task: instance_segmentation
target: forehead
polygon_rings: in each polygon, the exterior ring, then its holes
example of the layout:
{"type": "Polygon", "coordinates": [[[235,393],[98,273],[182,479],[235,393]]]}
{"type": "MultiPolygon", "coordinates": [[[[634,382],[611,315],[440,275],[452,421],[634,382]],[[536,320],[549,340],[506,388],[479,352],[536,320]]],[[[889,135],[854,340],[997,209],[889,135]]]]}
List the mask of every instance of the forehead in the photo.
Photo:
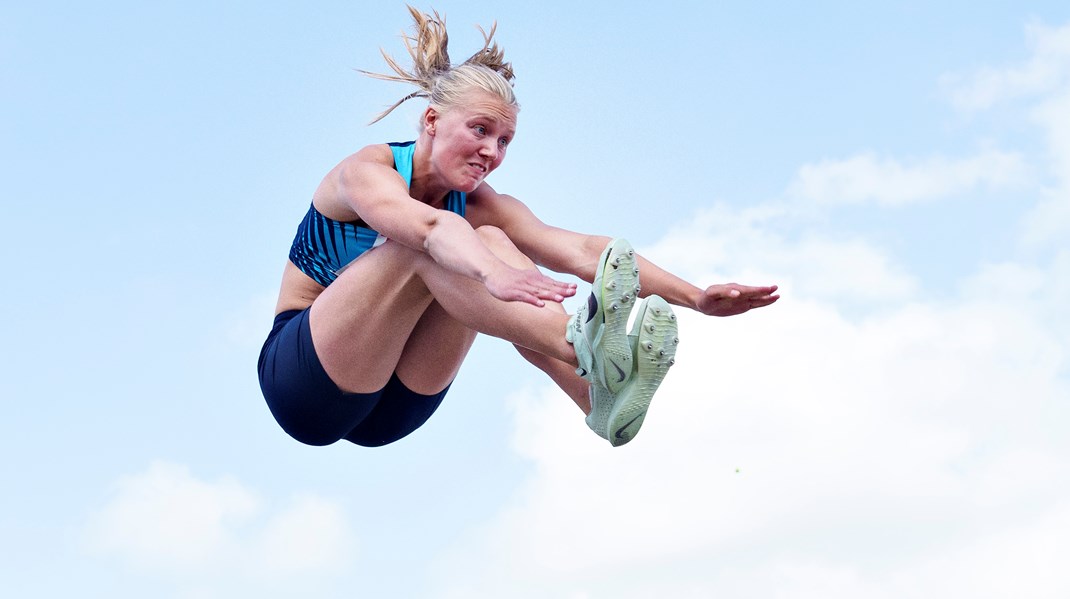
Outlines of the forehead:
{"type": "Polygon", "coordinates": [[[482,91],[471,91],[464,95],[462,102],[451,110],[460,118],[483,118],[495,121],[509,129],[515,129],[517,120],[517,108],[504,102],[496,95],[482,91]]]}

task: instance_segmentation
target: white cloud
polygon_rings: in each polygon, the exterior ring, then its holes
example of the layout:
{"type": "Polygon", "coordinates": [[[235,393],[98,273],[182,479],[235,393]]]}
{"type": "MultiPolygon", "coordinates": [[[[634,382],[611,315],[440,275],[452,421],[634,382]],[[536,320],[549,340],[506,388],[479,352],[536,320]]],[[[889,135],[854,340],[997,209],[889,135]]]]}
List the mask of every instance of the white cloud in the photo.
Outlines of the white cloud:
{"type": "Polygon", "coordinates": [[[839,243],[818,235],[791,235],[785,208],[765,206],[735,212],[719,206],[673,232],[647,253],[658,262],[678,267],[689,279],[714,280],[726,273],[758,283],[785,281],[785,297],[774,307],[740,317],[717,320],[681,310],[681,346],[677,364],[662,388],[639,439],[615,450],[590,433],[562,393],[551,388],[516,393],[515,451],[532,462],[534,473],[510,504],[458,544],[438,565],[443,597],[540,596],[613,597],[799,597],[1006,596],[1017,579],[1029,596],[1056,597],[1070,592],[1070,575],[1047,564],[1070,553],[1070,536],[1051,532],[1054,525],[1065,531],[1070,507],[1070,445],[1058,424],[1066,414],[1068,337],[1050,319],[1069,297],[1050,283],[1070,259],[1046,265],[998,264],[960,281],[958,296],[936,302],[915,296],[913,280],[884,253],[860,240],[839,243]],[[846,309],[841,293],[856,292],[857,279],[897,300],[859,315],[846,309]],[[450,576],[470,562],[484,564],[478,573],[450,576]],[[1045,551],[1041,560],[1026,558],[1031,542],[1045,551]],[[863,258],[853,263],[842,254],[860,251],[863,258]],[[748,264],[747,272],[732,273],[734,264],[748,264]]]}
{"type": "MultiPolygon", "coordinates": [[[[440,558],[441,597],[823,597],[1061,597],[1070,595],[1070,576],[1062,566],[1070,559],[1070,443],[1063,430],[1070,413],[1070,318],[1070,251],[1035,252],[961,273],[936,300],[921,294],[913,274],[885,250],[849,232],[802,231],[798,204],[762,205],[736,211],[720,205],[700,214],[644,253],[690,279],[782,284],[784,297],[776,306],[741,317],[713,319],[681,311],[681,350],[637,441],[615,450],[590,433],[562,393],[550,387],[515,393],[515,451],[533,464],[533,473],[511,502],[440,558]]],[[[958,88],[958,103],[981,108],[1010,97],[1034,97],[1035,107],[1020,117],[1041,125],[1049,146],[1048,160],[1015,151],[984,150],[969,158],[939,157],[912,163],[869,155],[803,166],[787,195],[826,204],[920,202],[985,188],[1015,185],[1038,191],[1022,198],[1033,204],[1020,233],[1034,249],[1065,237],[1070,201],[1070,28],[1032,27],[1033,56],[1020,68],[983,70],[958,88]],[[1059,185],[1047,190],[1027,164],[1048,164],[1059,185]]]]}
{"type": "Polygon", "coordinates": [[[1031,115],[1033,121],[1040,125],[1045,134],[1048,145],[1048,156],[1051,170],[1064,194],[1070,189],[1070,116],[1070,82],[1057,91],[1043,97],[1041,102],[1035,107],[1031,115]]]}
{"type": "Polygon", "coordinates": [[[302,577],[328,577],[343,570],[355,556],[354,537],[342,508],[333,501],[310,495],[296,496],[287,505],[271,510],[260,496],[231,478],[210,482],[195,478],[185,466],[154,461],[144,473],[120,478],[110,501],[90,517],[85,530],[86,549],[102,558],[119,560],[135,570],[174,581],[191,596],[215,596],[221,588],[281,585],[302,577]]]}
{"type": "Polygon", "coordinates": [[[1033,111],[1032,118],[1044,131],[1048,147],[1048,164],[1055,183],[1051,189],[1045,191],[1037,205],[1023,219],[1023,241],[1028,247],[1039,248],[1050,246],[1063,247],[1070,232],[1070,83],[1057,92],[1044,98],[1033,111]]]}
{"type": "Polygon", "coordinates": [[[901,205],[956,195],[981,187],[996,188],[1021,184],[1026,179],[1027,171],[1023,157],[1017,154],[989,149],[969,158],[953,159],[938,156],[909,165],[890,158],[881,159],[871,154],[864,154],[841,160],[826,160],[801,166],[789,190],[791,196],[825,205],[875,203],[886,205],[901,205]]]}
{"type": "Polygon", "coordinates": [[[641,250],[656,263],[668,266],[686,279],[698,281],[724,281],[730,279],[743,284],[778,284],[792,292],[843,304],[859,302],[885,304],[909,299],[916,292],[917,282],[884,251],[858,236],[839,235],[837,239],[815,233],[793,234],[786,230],[797,226],[799,215],[783,206],[762,206],[736,212],[724,206],[717,206],[698,214],[687,224],[673,229],[660,244],[641,250]]]}
{"type": "Polygon", "coordinates": [[[932,561],[919,568],[920,573],[933,590],[947,590],[936,596],[1012,597],[1060,598],[1070,595],[1070,578],[1065,573],[1065,564],[1070,563],[1070,544],[1066,541],[1070,527],[1070,509],[1063,505],[1026,524],[1018,524],[980,538],[976,541],[943,556],[935,556],[932,561]]]}
{"type": "Polygon", "coordinates": [[[1001,101],[1047,93],[1066,84],[1070,75],[1070,24],[1055,29],[1038,23],[1026,27],[1026,39],[1032,55],[1022,64],[1003,68],[983,67],[970,74],[949,74],[944,76],[942,84],[953,105],[962,110],[969,112],[987,109],[1001,101]]]}
{"type": "Polygon", "coordinates": [[[251,492],[232,480],[223,480],[213,484],[194,479],[185,467],[156,461],[144,474],[122,478],[118,483],[115,496],[109,504],[94,516],[90,528],[90,543],[100,551],[120,554],[141,566],[156,569],[185,571],[211,569],[222,560],[236,553],[238,542],[233,528],[246,524],[260,509],[260,500],[251,492]]]}
{"type": "Polygon", "coordinates": [[[284,575],[335,571],[344,568],[347,561],[353,556],[352,535],[343,510],[337,503],[312,495],[304,495],[296,498],[288,508],[267,522],[258,538],[255,555],[266,571],[284,575]]]}
{"type": "Polygon", "coordinates": [[[1047,144],[1047,153],[1043,161],[1056,184],[1023,220],[1023,243],[1034,248],[1061,243],[1070,232],[1070,117],[1070,46],[1070,24],[1055,29],[1035,23],[1026,30],[1031,55],[1020,64],[996,68],[985,67],[968,74],[952,74],[944,77],[944,86],[953,104],[964,111],[973,112],[988,109],[1005,100],[1022,98],[1028,107],[1021,119],[1039,126],[1047,144]]]}

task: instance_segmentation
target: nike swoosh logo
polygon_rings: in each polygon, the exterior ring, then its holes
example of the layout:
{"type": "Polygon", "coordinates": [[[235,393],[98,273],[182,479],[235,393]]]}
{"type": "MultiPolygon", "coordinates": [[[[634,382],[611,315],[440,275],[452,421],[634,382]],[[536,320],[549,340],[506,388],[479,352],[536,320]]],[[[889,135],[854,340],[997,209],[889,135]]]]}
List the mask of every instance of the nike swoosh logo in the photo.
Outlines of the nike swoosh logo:
{"type": "Polygon", "coordinates": [[[631,420],[616,431],[615,434],[616,439],[620,440],[624,440],[623,432],[637,420],[645,415],[645,412],[641,412],[631,420]]]}
{"type": "Polygon", "coordinates": [[[597,313],[598,309],[598,302],[593,291],[588,298],[588,305],[587,322],[591,322],[595,317],[597,313]]]}
{"type": "Polygon", "coordinates": [[[624,381],[627,375],[625,371],[611,359],[607,361],[609,361],[617,371],[619,375],[618,383],[624,381]]]}

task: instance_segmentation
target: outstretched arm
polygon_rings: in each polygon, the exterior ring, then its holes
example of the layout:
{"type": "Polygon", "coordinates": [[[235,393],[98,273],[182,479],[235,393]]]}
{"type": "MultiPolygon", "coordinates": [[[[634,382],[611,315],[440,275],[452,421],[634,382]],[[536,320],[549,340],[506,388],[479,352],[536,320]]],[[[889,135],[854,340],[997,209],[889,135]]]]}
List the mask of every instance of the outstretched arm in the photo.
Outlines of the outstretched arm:
{"type": "Polygon", "coordinates": [[[776,285],[766,286],[750,286],[733,283],[711,285],[703,290],[687,282],[640,256],[640,282],[642,286],[641,296],[656,294],[661,296],[672,304],[693,309],[703,314],[715,316],[731,316],[741,314],[753,309],[770,305],[779,299],[776,285]]]}
{"type": "Polygon", "coordinates": [[[701,292],[695,309],[707,315],[722,316],[729,316],[741,314],[755,308],[765,307],[776,302],[780,297],[777,293],[778,285],[764,286],[747,286],[734,283],[713,285],[701,292]]]}
{"type": "MultiPolygon", "coordinates": [[[[477,207],[469,217],[501,227],[518,247],[537,263],[554,271],[571,274],[589,282],[593,281],[599,256],[611,239],[603,236],[581,234],[544,224],[523,203],[509,196],[496,194],[485,185],[481,192],[490,192],[493,196],[481,196],[477,207]]],[[[778,300],[777,286],[749,286],[733,283],[712,285],[704,289],[697,287],[640,256],[641,296],[658,294],[671,304],[692,309],[707,315],[722,316],[738,315],[753,309],[770,305],[778,300]]]]}

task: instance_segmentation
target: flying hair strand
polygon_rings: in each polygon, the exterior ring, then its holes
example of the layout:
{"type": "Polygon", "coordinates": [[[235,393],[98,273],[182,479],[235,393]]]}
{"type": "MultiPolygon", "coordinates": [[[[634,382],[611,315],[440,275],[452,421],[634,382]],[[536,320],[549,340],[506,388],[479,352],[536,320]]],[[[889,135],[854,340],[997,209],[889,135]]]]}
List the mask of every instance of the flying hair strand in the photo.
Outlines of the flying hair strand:
{"type": "MultiPolygon", "coordinates": [[[[494,72],[489,77],[501,77],[502,83],[481,81],[480,75],[475,77],[477,86],[500,96],[510,104],[517,104],[510,88],[515,77],[511,64],[505,61],[503,49],[493,40],[497,24],[492,25],[489,32],[477,26],[484,39],[484,46],[458,67],[452,67],[448,52],[448,36],[444,19],[437,11],[427,14],[411,6],[407,7],[413,19],[414,31],[412,35],[402,32],[402,38],[412,62],[412,69],[407,69],[381,47],[381,53],[392,74],[376,73],[358,69],[361,73],[376,79],[406,83],[418,87],[417,91],[410,93],[379,114],[370,124],[378,122],[406,101],[415,98],[426,98],[435,103],[446,104],[452,102],[457,91],[436,89],[441,79],[447,79],[458,70],[464,71],[474,68],[478,71],[484,68],[494,72]]],[[[472,77],[463,77],[468,85],[472,85],[472,77]]]]}

